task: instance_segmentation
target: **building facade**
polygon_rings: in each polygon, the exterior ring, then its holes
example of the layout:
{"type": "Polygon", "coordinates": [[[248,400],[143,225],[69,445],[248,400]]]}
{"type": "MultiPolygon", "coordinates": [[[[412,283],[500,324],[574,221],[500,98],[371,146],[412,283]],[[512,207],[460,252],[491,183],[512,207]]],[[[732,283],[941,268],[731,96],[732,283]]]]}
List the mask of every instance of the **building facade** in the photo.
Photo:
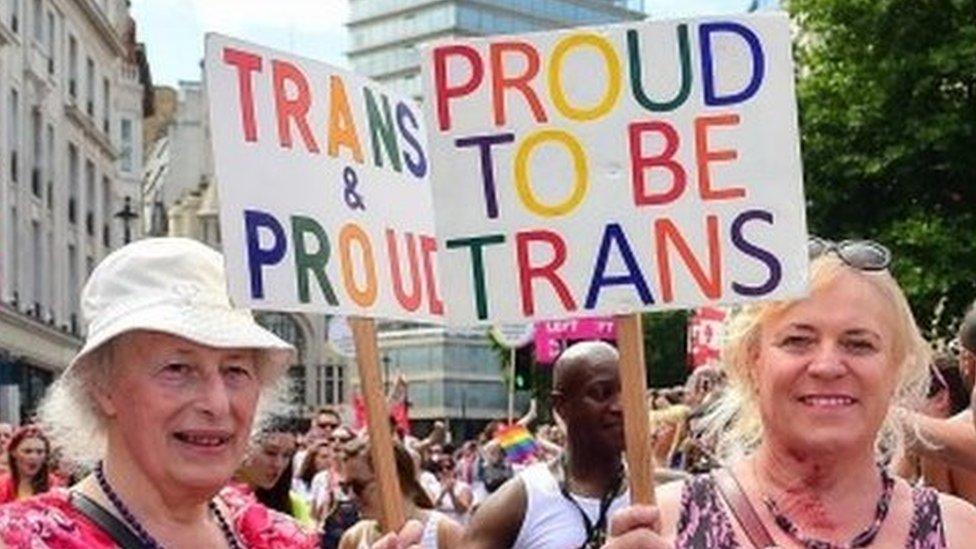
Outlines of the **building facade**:
{"type": "MultiPolygon", "coordinates": [[[[140,208],[146,234],[190,237],[200,241],[218,250],[222,245],[219,223],[219,205],[212,158],[207,103],[202,82],[182,81],[170,115],[153,122],[156,141],[148,145],[143,176],[143,202],[140,208]]],[[[327,347],[327,323],[325,315],[263,311],[254,313],[259,323],[296,347],[298,357],[289,369],[293,401],[298,411],[311,409],[324,404],[341,404],[345,402],[344,383],[347,361],[327,347]]],[[[172,101],[170,94],[163,90],[156,94],[157,101],[166,104],[172,101]]]]}
{"type": "Polygon", "coordinates": [[[384,83],[401,93],[421,98],[421,84],[418,45],[434,40],[456,37],[522,33],[574,26],[604,24],[645,18],[642,0],[362,0],[350,0],[350,19],[348,23],[350,47],[347,55],[356,72],[384,83]]]}
{"type": "MultiPolygon", "coordinates": [[[[641,0],[351,0],[348,58],[355,71],[385,84],[397,91],[422,100],[418,45],[443,38],[521,33],[584,25],[596,25],[645,18],[641,0]]],[[[408,327],[400,323],[380,323],[378,339],[385,369],[402,372],[408,381],[411,419],[418,420],[423,433],[433,420],[446,419],[452,423],[452,431],[456,436],[471,437],[483,423],[507,416],[507,395],[500,357],[491,346],[484,330],[456,331],[425,327],[408,327]]],[[[517,400],[516,415],[526,407],[527,395],[519,394],[517,400]]],[[[353,390],[358,390],[358,377],[352,374],[353,390]]]]}
{"type": "Polygon", "coordinates": [[[84,337],[79,311],[79,292],[88,274],[103,257],[124,242],[125,224],[118,216],[127,199],[138,200],[141,176],[141,121],[150,102],[146,94],[151,88],[150,74],[143,47],[135,41],[135,27],[126,0],[0,0],[0,95],[3,101],[0,128],[0,371],[0,417],[16,421],[31,410],[44,389],[68,363],[84,337]]]}

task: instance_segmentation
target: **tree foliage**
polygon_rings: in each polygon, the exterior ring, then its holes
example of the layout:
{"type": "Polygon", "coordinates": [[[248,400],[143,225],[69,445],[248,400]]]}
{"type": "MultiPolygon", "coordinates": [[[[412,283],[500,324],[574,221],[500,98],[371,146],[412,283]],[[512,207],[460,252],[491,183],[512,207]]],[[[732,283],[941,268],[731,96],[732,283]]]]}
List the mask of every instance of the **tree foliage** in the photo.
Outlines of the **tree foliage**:
{"type": "Polygon", "coordinates": [[[684,383],[688,374],[687,351],[687,337],[686,332],[688,320],[690,316],[689,311],[677,310],[642,315],[642,322],[644,341],[645,362],[647,366],[648,387],[668,387],[684,383]]]}
{"type": "Polygon", "coordinates": [[[872,238],[885,244],[894,252],[893,271],[908,295],[920,326],[930,337],[943,338],[950,334],[963,309],[976,297],[976,43],[976,7],[973,0],[789,0],[789,7],[797,32],[795,50],[798,67],[798,97],[810,231],[828,238],[872,238]]]}

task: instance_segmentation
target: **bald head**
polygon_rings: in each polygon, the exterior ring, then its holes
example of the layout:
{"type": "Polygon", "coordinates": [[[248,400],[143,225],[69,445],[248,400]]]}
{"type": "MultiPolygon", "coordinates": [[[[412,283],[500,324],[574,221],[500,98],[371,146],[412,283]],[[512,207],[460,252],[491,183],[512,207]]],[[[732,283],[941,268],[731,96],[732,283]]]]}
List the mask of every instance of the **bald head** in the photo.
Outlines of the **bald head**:
{"type": "Polygon", "coordinates": [[[553,386],[556,391],[565,392],[572,387],[578,387],[581,380],[599,364],[611,363],[619,367],[619,355],[617,350],[611,345],[605,342],[597,340],[577,343],[569,347],[562,352],[554,365],[553,374],[553,386]]]}
{"type": "Polygon", "coordinates": [[[613,346],[601,341],[586,341],[571,346],[562,353],[554,366],[552,400],[554,409],[566,424],[568,450],[570,454],[577,455],[584,452],[618,457],[623,448],[622,411],[619,404],[620,385],[618,352],[613,346]]]}

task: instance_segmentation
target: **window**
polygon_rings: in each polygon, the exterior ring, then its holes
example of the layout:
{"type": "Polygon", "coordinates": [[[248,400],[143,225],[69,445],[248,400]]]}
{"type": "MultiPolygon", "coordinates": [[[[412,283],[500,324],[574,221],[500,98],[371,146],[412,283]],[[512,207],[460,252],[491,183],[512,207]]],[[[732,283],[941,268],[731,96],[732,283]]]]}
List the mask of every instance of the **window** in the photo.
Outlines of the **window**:
{"type": "Polygon", "coordinates": [[[54,136],[54,130],[52,125],[48,124],[46,128],[46,183],[46,190],[47,208],[53,211],[53,183],[55,176],[54,172],[55,168],[54,160],[56,156],[54,136]]]}
{"type": "Polygon", "coordinates": [[[69,222],[73,224],[77,222],[78,195],[79,183],[79,160],[78,151],[76,145],[69,143],[68,148],[68,183],[69,187],[68,218],[69,222]]]}
{"type": "Polygon", "coordinates": [[[94,117],[95,84],[95,69],[94,62],[89,56],[86,60],[86,91],[87,95],[86,110],[87,114],[91,117],[94,117]]]}
{"type": "Polygon", "coordinates": [[[120,125],[120,167],[122,171],[131,172],[133,168],[133,128],[132,121],[127,118],[122,118],[120,125]]]}
{"type": "Polygon", "coordinates": [[[11,89],[8,112],[9,112],[8,135],[10,158],[11,181],[15,183],[19,180],[18,154],[19,132],[19,95],[16,89],[11,89]]]}
{"type": "Polygon", "coordinates": [[[78,52],[77,39],[73,36],[69,36],[69,94],[72,99],[77,99],[78,59],[78,52]]]}
{"type": "Polygon", "coordinates": [[[112,197],[111,184],[110,180],[107,176],[103,176],[102,181],[102,242],[106,249],[110,247],[111,240],[110,225],[109,221],[112,217],[112,197]]]}
{"type": "Polygon", "coordinates": [[[68,297],[70,325],[70,330],[72,334],[78,334],[78,320],[80,285],[78,270],[78,254],[75,246],[69,243],[67,252],[68,270],[68,289],[67,293],[68,297]]]}
{"type": "Polygon", "coordinates": [[[90,160],[86,160],[85,169],[86,192],[85,197],[86,210],[85,225],[86,231],[89,236],[94,236],[95,228],[95,212],[94,210],[96,202],[95,197],[96,190],[95,185],[95,168],[94,163],[90,160]]]}
{"type": "Polygon", "coordinates": [[[56,277],[54,274],[54,236],[52,231],[48,229],[47,236],[46,259],[47,268],[50,275],[46,278],[47,282],[44,288],[44,302],[47,304],[49,313],[47,318],[53,325],[55,318],[55,313],[53,308],[55,291],[54,286],[56,277]]]}
{"type": "Polygon", "coordinates": [[[110,138],[110,122],[109,124],[110,116],[110,83],[108,78],[103,78],[102,86],[103,118],[102,128],[106,136],[110,138]]]}
{"type": "Polygon", "coordinates": [[[10,213],[10,225],[8,231],[10,238],[10,249],[12,252],[9,256],[11,275],[9,282],[11,291],[16,301],[19,300],[18,282],[19,280],[19,259],[22,254],[19,249],[18,226],[18,214],[16,206],[11,206],[10,213]]]}
{"type": "Polygon", "coordinates": [[[34,39],[40,43],[43,41],[43,5],[42,0],[33,0],[33,29],[34,39]]]}
{"type": "Polygon", "coordinates": [[[42,131],[41,115],[39,110],[35,108],[31,112],[31,123],[30,127],[33,150],[33,164],[31,170],[31,190],[34,196],[40,198],[43,186],[42,179],[42,162],[43,158],[42,147],[43,140],[42,131]]]}
{"type": "Polygon", "coordinates": [[[32,246],[31,253],[33,261],[31,266],[32,272],[29,278],[33,285],[31,294],[32,308],[33,313],[39,318],[41,317],[42,299],[42,292],[44,285],[44,280],[42,234],[40,223],[34,220],[31,224],[31,242],[32,246]]]}
{"type": "Polygon", "coordinates": [[[55,53],[56,55],[55,38],[56,34],[55,19],[53,12],[49,11],[47,13],[47,31],[45,44],[48,54],[48,74],[53,75],[55,71],[55,53]]]}
{"type": "Polygon", "coordinates": [[[315,392],[316,404],[341,404],[343,400],[344,382],[344,370],[342,366],[337,364],[326,364],[320,365],[316,368],[317,373],[315,381],[315,392]]]}
{"type": "Polygon", "coordinates": [[[16,34],[19,32],[20,12],[19,8],[20,0],[12,0],[11,5],[11,13],[10,24],[12,32],[16,34]]]}

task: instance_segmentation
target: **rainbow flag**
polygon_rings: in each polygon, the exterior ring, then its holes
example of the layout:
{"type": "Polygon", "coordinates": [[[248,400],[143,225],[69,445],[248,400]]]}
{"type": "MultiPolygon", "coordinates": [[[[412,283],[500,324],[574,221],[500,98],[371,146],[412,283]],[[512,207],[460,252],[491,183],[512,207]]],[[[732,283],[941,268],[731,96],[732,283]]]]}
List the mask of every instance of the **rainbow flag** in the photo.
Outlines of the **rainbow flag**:
{"type": "Polygon", "coordinates": [[[500,428],[495,437],[504,451],[508,461],[512,463],[522,463],[534,454],[536,450],[536,444],[534,439],[531,434],[525,427],[516,424],[500,428]]]}

